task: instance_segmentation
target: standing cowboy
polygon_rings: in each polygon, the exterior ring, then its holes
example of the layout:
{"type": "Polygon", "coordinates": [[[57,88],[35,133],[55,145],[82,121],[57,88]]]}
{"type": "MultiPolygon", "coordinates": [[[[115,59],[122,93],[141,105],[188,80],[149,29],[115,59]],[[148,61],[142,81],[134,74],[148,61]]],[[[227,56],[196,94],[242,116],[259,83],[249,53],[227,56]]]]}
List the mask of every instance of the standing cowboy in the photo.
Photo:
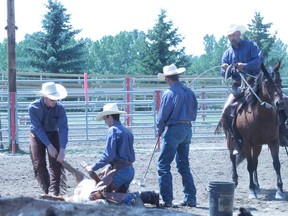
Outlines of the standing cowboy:
{"type": "Polygon", "coordinates": [[[68,140],[68,125],[66,111],[63,105],[59,100],[66,98],[67,94],[65,87],[60,84],[56,84],[53,82],[47,82],[42,84],[42,90],[35,93],[43,97],[32,102],[28,107],[31,125],[30,126],[30,150],[31,158],[36,178],[45,194],[48,194],[58,196],[60,192],[60,187],[62,171],[62,163],[65,157],[65,151],[68,140]],[[46,151],[48,150],[49,171],[47,168],[46,157],[46,151]]]}
{"type": "Polygon", "coordinates": [[[183,206],[196,207],[196,186],[195,188],[193,177],[190,171],[189,158],[189,149],[192,137],[191,121],[196,119],[198,103],[193,91],[187,87],[179,80],[180,74],[187,70],[184,68],[178,68],[173,64],[163,67],[163,73],[158,73],[158,78],[162,81],[166,81],[170,88],[163,93],[157,120],[157,133],[159,138],[163,134],[166,128],[168,129],[163,137],[163,142],[161,146],[161,150],[158,161],[158,179],[161,195],[163,200],[162,207],[177,207],[172,203],[173,199],[173,194],[172,175],[170,170],[172,161],[173,161],[175,157],[178,171],[181,175],[182,179],[184,196],[182,202],[178,205],[183,206]]]}

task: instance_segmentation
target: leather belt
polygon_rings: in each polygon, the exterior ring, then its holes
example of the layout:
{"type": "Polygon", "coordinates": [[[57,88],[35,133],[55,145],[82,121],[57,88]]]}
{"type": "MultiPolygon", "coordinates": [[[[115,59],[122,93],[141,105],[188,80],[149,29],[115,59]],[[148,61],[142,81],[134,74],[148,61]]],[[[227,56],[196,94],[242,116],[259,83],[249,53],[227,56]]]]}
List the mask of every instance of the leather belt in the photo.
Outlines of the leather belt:
{"type": "Polygon", "coordinates": [[[178,121],[179,124],[190,124],[192,122],[190,121],[178,121]]]}
{"type": "Polygon", "coordinates": [[[119,161],[114,161],[110,163],[113,169],[120,169],[126,167],[128,167],[132,165],[132,162],[128,161],[123,161],[117,160],[119,161]]]}

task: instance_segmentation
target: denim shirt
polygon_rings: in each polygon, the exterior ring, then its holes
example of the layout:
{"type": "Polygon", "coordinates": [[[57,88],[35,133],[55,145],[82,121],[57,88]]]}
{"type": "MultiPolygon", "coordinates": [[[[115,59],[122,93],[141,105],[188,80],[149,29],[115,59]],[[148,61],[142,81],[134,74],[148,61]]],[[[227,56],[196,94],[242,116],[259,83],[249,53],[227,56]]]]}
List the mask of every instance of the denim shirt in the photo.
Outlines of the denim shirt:
{"type": "Polygon", "coordinates": [[[181,121],[193,121],[196,119],[198,107],[198,103],[194,93],[192,90],[179,81],[172,83],[169,89],[165,91],[162,97],[158,114],[157,121],[157,126],[156,131],[160,136],[164,131],[166,126],[177,124],[181,121]]]}
{"type": "Polygon", "coordinates": [[[47,136],[51,132],[59,131],[60,148],[65,149],[68,141],[68,122],[67,118],[66,111],[62,103],[58,101],[54,107],[47,107],[44,102],[44,98],[40,98],[32,102],[28,107],[28,111],[30,118],[31,123],[30,128],[31,132],[33,133],[37,140],[39,140],[47,146],[52,143],[47,136]]]}
{"type": "MultiPolygon", "coordinates": [[[[254,76],[259,74],[260,70],[260,65],[263,61],[263,58],[260,50],[256,43],[252,42],[253,41],[243,40],[241,38],[240,43],[238,48],[230,47],[225,51],[222,57],[222,60],[221,65],[225,63],[229,65],[236,63],[241,62],[245,64],[243,72],[250,75],[254,76]]],[[[225,74],[225,70],[221,68],[221,74],[224,78],[225,74]]],[[[240,79],[240,75],[232,77],[232,78],[238,80],[240,79]]]]}
{"type": "Polygon", "coordinates": [[[113,162],[114,161],[128,161],[133,163],[135,161],[134,142],[134,136],[130,130],[124,126],[119,121],[115,121],[112,126],[108,128],[106,135],[106,148],[103,153],[100,159],[92,166],[92,170],[95,171],[113,162]]]}

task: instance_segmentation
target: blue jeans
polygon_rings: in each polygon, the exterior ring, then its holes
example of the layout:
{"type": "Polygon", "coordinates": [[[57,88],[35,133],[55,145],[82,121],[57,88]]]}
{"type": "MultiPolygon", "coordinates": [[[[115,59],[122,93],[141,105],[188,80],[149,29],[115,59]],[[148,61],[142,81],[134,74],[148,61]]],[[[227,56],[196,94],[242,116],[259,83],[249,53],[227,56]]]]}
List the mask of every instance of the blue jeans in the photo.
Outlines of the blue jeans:
{"type": "Polygon", "coordinates": [[[196,203],[196,186],[195,188],[193,177],[190,171],[189,160],[189,149],[192,137],[192,130],[190,124],[169,125],[167,131],[163,138],[160,155],[158,161],[158,181],[161,195],[164,202],[168,204],[172,204],[173,198],[173,190],[171,168],[171,164],[175,157],[177,167],[177,171],[181,174],[184,194],[183,201],[186,202],[196,203]]]}
{"type": "Polygon", "coordinates": [[[119,170],[113,178],[113,182],[116,187],[119,188],[121,187],[121,191],[124,192],[126,192],[129,188],[129,186],[133,179],[134,179],[135,171],[134,167],[132,165],[128,167],[125,167],[119,170]]]}

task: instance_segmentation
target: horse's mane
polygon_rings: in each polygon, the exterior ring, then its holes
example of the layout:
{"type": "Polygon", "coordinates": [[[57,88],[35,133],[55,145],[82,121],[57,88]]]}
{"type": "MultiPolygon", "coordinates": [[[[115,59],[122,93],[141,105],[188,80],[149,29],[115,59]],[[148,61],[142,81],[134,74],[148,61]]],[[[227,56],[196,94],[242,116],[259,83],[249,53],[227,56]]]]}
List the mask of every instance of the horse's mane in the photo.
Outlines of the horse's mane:
{"type": "MultiPolygon", "coordinates": [[[[257,77],[256,77],[254,86],[252,86],[252,89],[257,96],[262,88],[262,84],[263,80],[265,77],[264,77],[262,72],[260,72],[257,77]]],[[[246,92],[245,99],[247,103],[247,104],[251,104],[251,106],[255,106],[258,100],[257,99],[254,94],[253,94],[249,88],[247,88],[246,92]]]]}

